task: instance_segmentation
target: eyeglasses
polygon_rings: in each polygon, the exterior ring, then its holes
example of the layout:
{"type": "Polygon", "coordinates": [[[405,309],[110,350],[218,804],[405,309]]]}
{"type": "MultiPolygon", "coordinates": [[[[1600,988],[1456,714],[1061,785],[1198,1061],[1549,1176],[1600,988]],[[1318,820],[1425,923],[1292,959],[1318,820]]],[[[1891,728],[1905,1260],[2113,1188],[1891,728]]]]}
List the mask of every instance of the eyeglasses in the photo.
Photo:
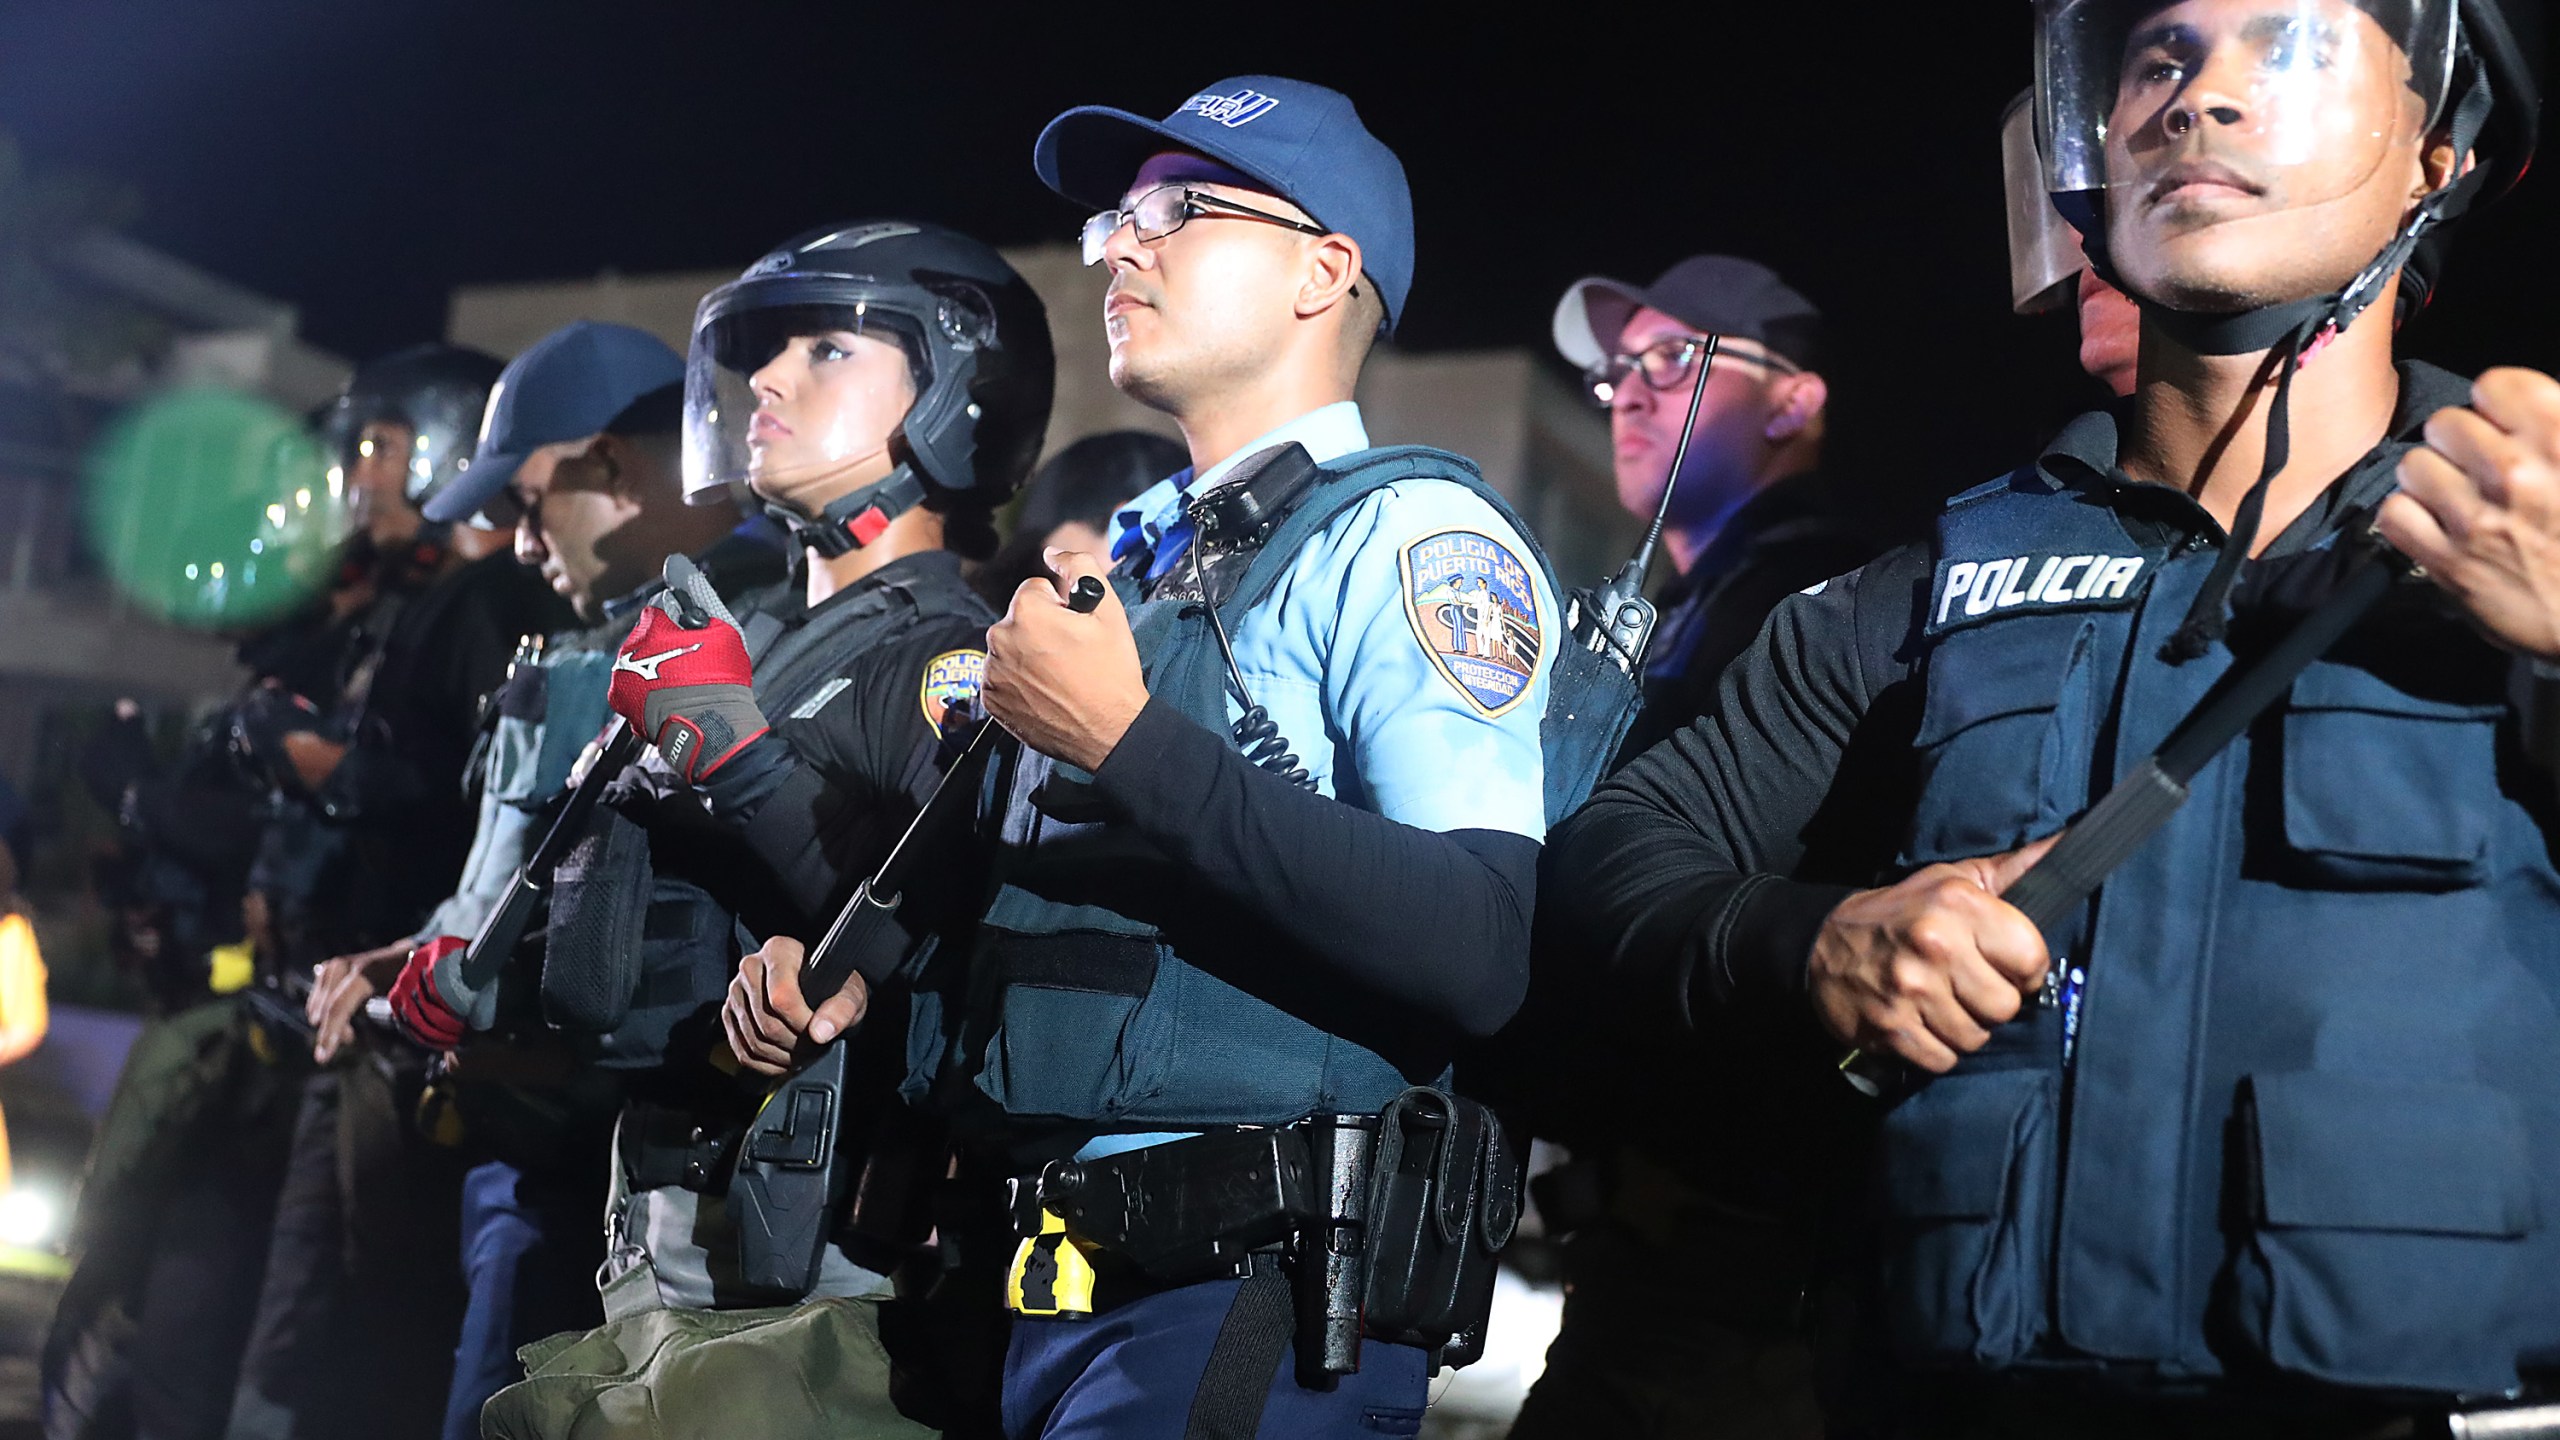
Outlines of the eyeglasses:
{"type": "Polygon", "coordinates": [[[1169,236],[1194,218],[1235,218],[1255,220],[1318,236],[1331,233],[1322,227],[1264,211],[1174,183],[1149,190],[1126,208],[1100,212],[1083,223],[1080,240],[1083,263],[1089,267],[1102,261],[1107,243],[1124,223],[1135,226],[1135,238],[1143,244],[1169,236]]]}
{"type": "MultiPolygon", "coordinates": [[[[1648,387],[1658,392],[1672,391],[1687,384],[1708,347],[1707,337],[1693,335],[1668,337],[1633,354],[1618,353],[1586,370],[1585,379],[1595,403],[1606,407],[1631,374],[1640,374],[1648,387]]],[[[1752,365],[1782,376],[1803,373],[1799,366],[1774,353],[1740,348],[1732,337],[1716,337],[1715,361],[1752,365]]]]}

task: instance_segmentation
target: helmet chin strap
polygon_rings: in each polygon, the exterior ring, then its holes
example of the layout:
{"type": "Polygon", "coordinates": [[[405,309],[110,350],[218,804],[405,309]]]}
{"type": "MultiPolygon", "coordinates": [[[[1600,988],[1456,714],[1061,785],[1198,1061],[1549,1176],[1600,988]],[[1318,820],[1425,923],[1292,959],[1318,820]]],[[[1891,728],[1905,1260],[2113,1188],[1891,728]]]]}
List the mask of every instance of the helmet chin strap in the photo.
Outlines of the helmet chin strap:
{"type": "Polygon", "coordinates": [[[834,559],[874,542],[895,520],[925,499],[925,487],[909,465],[900,462],[886,477],[827,504],[815,517],[785,501],[763,499],[763,510],[790,531],[795,543],[814,551],[823,559],[834,559]]]}

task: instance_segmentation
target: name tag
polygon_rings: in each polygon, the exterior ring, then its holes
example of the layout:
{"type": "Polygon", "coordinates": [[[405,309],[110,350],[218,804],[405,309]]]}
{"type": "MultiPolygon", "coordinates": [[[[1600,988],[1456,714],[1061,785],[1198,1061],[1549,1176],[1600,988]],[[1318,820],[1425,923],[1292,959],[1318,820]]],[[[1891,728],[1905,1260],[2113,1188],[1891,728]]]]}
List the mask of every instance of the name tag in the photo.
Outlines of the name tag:
{"type": "Polygon", "coordinates": [[[1927,631],[1939,633],[2017,610],[2093,609],[2118,608],[2133,603],[2149,561],[2142,555],[2031,553],[2002,557],[1942,560],[1937,564],[1927,631]]]}

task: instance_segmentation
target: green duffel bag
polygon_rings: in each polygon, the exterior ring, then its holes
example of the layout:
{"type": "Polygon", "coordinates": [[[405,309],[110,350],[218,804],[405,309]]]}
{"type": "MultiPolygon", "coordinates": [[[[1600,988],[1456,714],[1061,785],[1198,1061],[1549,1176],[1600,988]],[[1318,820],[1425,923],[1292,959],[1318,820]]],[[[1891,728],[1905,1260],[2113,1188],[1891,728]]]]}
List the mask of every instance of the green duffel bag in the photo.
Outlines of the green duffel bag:
{"type": "Polygon", "coordinates": [[[583,1333],[551,1337],[518,1351],[529,1377],[498,1392],[483,1407],[480,1426],[485,1440],[700,1440],[750,1435],[768,1440],[932,1440],[940,1433],[901,1414],[891,1400],[891,1362],[879,1335],[880,1300],[835,1296],[786,1307],[729,1310],[647,1309],[583,1333]]]}

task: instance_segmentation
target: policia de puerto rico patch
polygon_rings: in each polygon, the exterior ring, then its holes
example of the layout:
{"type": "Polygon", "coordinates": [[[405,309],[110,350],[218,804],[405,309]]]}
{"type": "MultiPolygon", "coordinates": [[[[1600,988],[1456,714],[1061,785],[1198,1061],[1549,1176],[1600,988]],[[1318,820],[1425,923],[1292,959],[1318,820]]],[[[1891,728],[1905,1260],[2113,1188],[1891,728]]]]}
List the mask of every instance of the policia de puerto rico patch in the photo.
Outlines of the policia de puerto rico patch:
{"type": "Polygon", "coordinates": [[[919,701],[925,717],[938,737],[943,733],[946,713],[956,705],[966,711],[974,710],[981,688],[986,662],[986,652],[976,649],[958,649],[935,655],[924,667],[920,687],[919,701]]]}
{"type": "Polygon", "coordinates": [[[1415,634],[1437,670],[1485,717],[1499,717],[1520,701],[1531,689],[1542,651],[1544,622],[1531,569],[1505,544],[1475,530],[1453,529],[1434,532],[1412,541],[1398,554],[1405,607],[1415,634]]]}

